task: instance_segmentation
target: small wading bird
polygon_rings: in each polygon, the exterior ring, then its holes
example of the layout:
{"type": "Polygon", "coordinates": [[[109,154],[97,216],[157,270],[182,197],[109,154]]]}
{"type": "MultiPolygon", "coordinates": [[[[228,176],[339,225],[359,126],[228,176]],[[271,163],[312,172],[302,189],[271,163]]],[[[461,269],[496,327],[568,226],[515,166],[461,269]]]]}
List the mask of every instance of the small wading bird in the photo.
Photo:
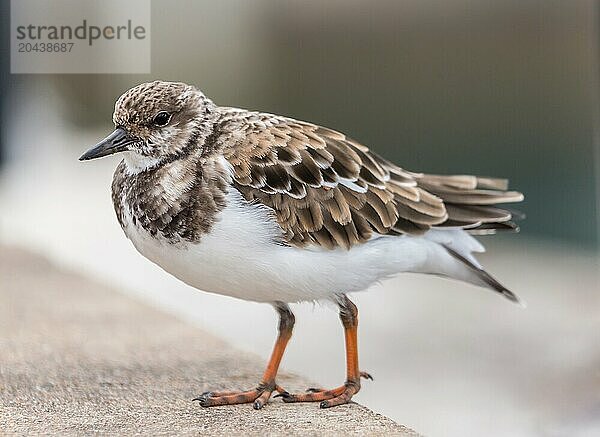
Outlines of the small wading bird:
{"type": "Polygon", "coordinates": [[[324,408],[346,403],[360,390],[360,379],[371,376],[359,370],[357,344],[357,309],[346,294],[366,289],[375,282],[404,271],[438,275],[489,288],[516,302],[518,298],[482,269],[472,254],[484,249],[470,234],[489,234],[501,229],[516,230],[509,211],[492,205],[523,200],[522,193],[507,190],[506,180],[461,175],[445,176],[416,173],[404,170],[338,131],[278,115],[217,106],[195,87],[180,83],[158,81],[141,84],[125,92],[116,102],[113,117],[116,130],[80,157],[84,161],[121,152],[123,157],[114,174],[112,196],[117,218],[126,235],[141,254],[187,284],[201,290],[273,305],[279,316],[279,334],[264,374],[257,388],[240,392],[206,392],[197,398],[202,406],[250,403],[259,410],[276,390],[285,402],[318,402],[324,408]],[[347,380],[342,386],[329,390],[313,390],[291,395],[276,383],[276,373],[295,324],[288,303],[328,300],[336,302],[345,334],[347,380]]]}

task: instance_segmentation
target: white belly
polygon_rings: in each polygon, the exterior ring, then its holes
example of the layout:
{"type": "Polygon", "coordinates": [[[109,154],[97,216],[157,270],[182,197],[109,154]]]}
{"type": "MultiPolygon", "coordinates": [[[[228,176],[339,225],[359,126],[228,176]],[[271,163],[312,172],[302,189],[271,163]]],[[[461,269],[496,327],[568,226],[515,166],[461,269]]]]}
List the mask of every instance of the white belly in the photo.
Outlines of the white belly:
{"type": "Polygon", "coordinates": [[[379,237],[348,250],[342,249],[326,250],[315,247],[301,249],[276,244],[281,231],[269,209],[262,206],[247,203],[236,190],[232,189],[227,196],[228,205],[219,215],[219,220],[207,235],[202,236],[200,243],[174,245],[150,236],[147,232],[133,225],[130,219],[126,217],[125,233],[139,252],[171,274],[188,284],[201,290],[258,302],[288,302],[311,301],[329,298],[336,294],[364,290],[374,283],[393,274],[406,271],[436,273],[426,270],[433,255],[440,250],[440,246],[428,238],[418,237],[379,237]]]}

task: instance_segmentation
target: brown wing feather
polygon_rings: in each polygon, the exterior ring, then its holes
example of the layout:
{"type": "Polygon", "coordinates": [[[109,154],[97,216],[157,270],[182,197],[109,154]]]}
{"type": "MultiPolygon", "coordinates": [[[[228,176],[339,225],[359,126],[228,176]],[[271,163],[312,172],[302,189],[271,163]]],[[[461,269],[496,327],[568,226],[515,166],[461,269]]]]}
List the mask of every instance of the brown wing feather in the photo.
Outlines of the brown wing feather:
{"type": "Polygon", "coordinates": [[[521,193],[506,191],[506,180],[468,176],[450,176],[428,175],[407,171],[378,156],[363,145],[336,131],[308,123],[272,115],[232,109],[225,122],[235,124],[234,134],[224,140],[224,155],[233,168],[235,186],[247,200],[260,202],[274,210],[288,243],[299,246],[315,244],[328,248],[341,247],[347,248],[366,241],[374,234],[421,234],[434,226],[460,226],[473,233],[489,233],[498,229],[513,228],[510,211],[491,206],[498,203],[521,201],[521,193]]]}

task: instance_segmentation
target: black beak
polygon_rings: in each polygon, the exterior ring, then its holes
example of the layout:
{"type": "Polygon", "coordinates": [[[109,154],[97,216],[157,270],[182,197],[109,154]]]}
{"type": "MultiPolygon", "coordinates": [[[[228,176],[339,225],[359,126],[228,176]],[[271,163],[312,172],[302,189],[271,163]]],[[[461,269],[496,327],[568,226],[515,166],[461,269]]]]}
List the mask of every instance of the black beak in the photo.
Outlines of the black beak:
{"type": "Polygon", "coordinates": [[[79,159],[81,161],[89,160],[109,155],[127,150],[129,145],[139,141],[139,140],[129,135],[125,129],[118,127],[113,132],[82,155],[79,159]]]}

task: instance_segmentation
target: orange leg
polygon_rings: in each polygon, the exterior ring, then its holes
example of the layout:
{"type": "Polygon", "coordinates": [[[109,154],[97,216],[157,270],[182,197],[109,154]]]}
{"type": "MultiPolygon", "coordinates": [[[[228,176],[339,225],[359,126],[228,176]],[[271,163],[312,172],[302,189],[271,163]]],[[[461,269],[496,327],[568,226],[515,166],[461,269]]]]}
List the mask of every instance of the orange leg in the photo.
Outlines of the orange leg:
{"type": "Polygon", "coordinates": [[[247,403],[252,403],[255,409],[261,409],[271,396],[272,392],[287,393],[274,382],[286,347],[292,335],[292,332],[295,321],[294,315],[286,304],[279,303],[274,306],[280,316],[279,325],[279,334],[275,344],[270,358],[260,383],[255,389],[246,391],[237,392],[233,391],[213,392],[206,392],[194,399],[199,401],[202,406],[207,407],[221,405],[227,405],[247,403]]]}
{"type": "Polygon", "coordinates": [[[354,394],[358,393],[361,387],[360,378],[374,379],[368,373],[359,371],[357,341],[358,311],[356,306],[344,295],[340,297],[339,308],[340,306],[340,318],[344,327],[346,354],[347,379],[344,385],[330,390],[318,389],[307,389],[308,393],[292,394],[282,392],[277,396],[281,396],[284,402],[311,402],[320,401],[320,408],[326,408],[347,403],[349,402],[354,394]]]}

